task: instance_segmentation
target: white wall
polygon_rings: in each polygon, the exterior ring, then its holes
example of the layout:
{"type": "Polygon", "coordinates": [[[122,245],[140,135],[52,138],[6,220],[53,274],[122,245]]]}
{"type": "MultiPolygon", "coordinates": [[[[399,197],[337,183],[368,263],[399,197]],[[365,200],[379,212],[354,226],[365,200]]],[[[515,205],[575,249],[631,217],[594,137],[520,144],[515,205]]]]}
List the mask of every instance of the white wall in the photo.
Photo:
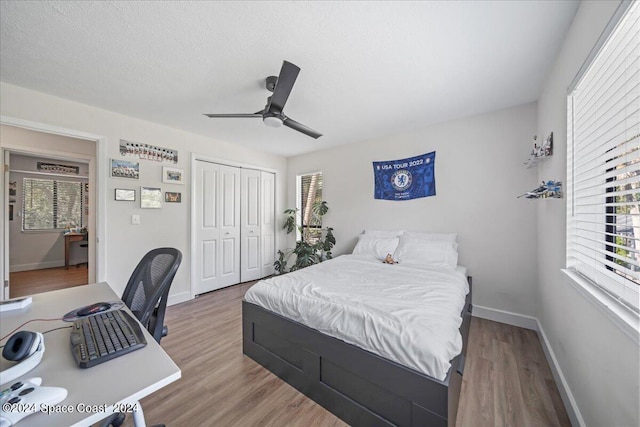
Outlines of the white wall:
{"type": "MultiPolygon", "coordinates": [[[[618,327],[593,303],[571,285],[568,278],[559,270],[565,266],[565,248],[566,204],[541,201],[538,206],[538,297],[541,303],[536,313],[586,426],[640,426],[639,406],[640,358],[638,345],[618,327]]],[[[538,103],[538,132],[545,135],[554,130],[554,156],[539,167],[539,180],[561,177],[566,183],[566,95],[570,84],[619,4],[617,1],[582,2],[556,62],[549,75],[538,103]]]]}
{"type": "MultiPolygon", "coordinates": [[[[160,125],[3,83],[0,83],[0,111],[2,115],[80,131],[106,137],[107,164],[110,158],[120,159],[119,140],[124,139],[179,150],[179,163],[171,166],[183,169],[185,173],[185,185],[162,184],[162,163],[149,160],[140,160],[140,179],[136,181],[108,177],[108,164],[100,165],[104,173],[98,178],[106,181],[106,192],[98,203],[106,203],[105,241],[98,243],[104,246],[106,262],[106,280],[117,293],[121,294],[132,271],[137,263],[147,251],[155,247],[170,246],[178,248],[183,254],[183,261],[171,288],[170,303],[190,299],[190,268],[191,258],[189,242],[190,230],[190,154],[195,153],[276,170],[276,210],[284,210],[286,159],[244,148],[229,142],[219,141],[160,125]],[[163,204],[162,209],[140,209],[139,200],[140,186],[161,187],[163,191],[182,191],[182,204],[163,204]],[[114,188],[136,188],[137,203],[114,201],[114,188]],[[140,214],[141,225],[131,225],[131,214],[140,214]]],[[[276,245],[281,237],[280,232],[276,237],[276,245]]]]}
{"type": "Polygon", "coordinates": [[[288,165],[288,207],[295,207],[295,178],[297,174],[319,170],[323,172],[323,197],[328,203],[330,210],[323,220],[323,224],[334,228],[337,241],[335,255],[351,252],[356,242],[356,237],[364,228],[422,230],[459,233],[460,263],[468,267],[474,283],[473,304],[528,315],[535,313],[537,273],[535,265],[536,251],[536,203],[525,199],[517,199],[518,195],[536,186],[536,171],[522,166],[528,156],[536,125],[536,104],[530,104],[436,125],[406,133],[291,158],[288,165]],[[436,196],[406,201],[385,201],[373,199],[373,161],[400,159],[435,151],[436,196]]]}
{"type": "MultiPolygon", "coordinates": [[[[14,219],[9,222],[10,242],[10,267],[12,272],[64,266],[65,259],[64,238],[62,231],[22,232],[23,178],[48,179],[57,179],[88,183],[88,164],[57,160],[53,159],[12,154],[10,157],[11,163],[10,181],[16,182],[17,192],[14,208],[14,219]],[[87,177],[83,179],[72,175],[62,177],[25,173],[16,171],[27,171],[38,172],[36,163],[40,161],[51,163],[58,163],[79,167],[79,176],[87,177]]],[[[64,137],[39,133],[24,129],[8,126],[2,126],[1,135],[13,144],[22,138],[31,138],[35,135],[60,138],[64,137]]],[[[88,254],[87,249],[80,248],[78,243],[72,243],[70,249],[70,264],[73,265],[78,263],[87,262],[88,254]]],[[[50,144],[55,144],[55,138],[51,138],[50,144]]],[[[85,145],[84,141],[76,143],[85,145]]]]}

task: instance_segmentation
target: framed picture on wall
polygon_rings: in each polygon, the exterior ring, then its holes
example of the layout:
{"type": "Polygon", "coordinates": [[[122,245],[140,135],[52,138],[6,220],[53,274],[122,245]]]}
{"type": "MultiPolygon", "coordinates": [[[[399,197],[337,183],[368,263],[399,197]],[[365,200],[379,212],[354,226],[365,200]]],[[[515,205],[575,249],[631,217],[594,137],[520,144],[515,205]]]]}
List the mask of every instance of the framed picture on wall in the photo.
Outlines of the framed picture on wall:
{"type": "Polygon", "coordinates": [[[76,166],[41,162],[37,162],[37,170],[40,171],[69,175],[78,175],[80,167],[76,166]]]}
{"type": "Polygon", "coordinates": [[[162,207],[162,192],[161,188],[141,187],[141,208],[153,208],[157,209],[162,207]]]}
{"type": "Polygon", "coordinates": [[[181,193],[179,192],[165,192],[165,202],[170,203],[181,203],[181,193]]]}
{"type": "Polygon", "coordinates": [[[183,179],[184,171],[181,169],[169,167],[164,166],[163,169],[163,183],[178,184],[183,184],[183,179]]]}
{"type": "Polygon", "coordinates": [[[9,183],[9,201],[10,203],[14,203],[16,202],[17,194],[17,181],[13,181],[9,183]]]}
{"type": "Polygon", "coordinates": [[[135,190],[133,189],[115,189],[115,200],[118,201],[134,201],[136,200],[135,195],[135,190]]]}
{"type": "Polygon", "coordinates": [[[139,163],[137,162],[124,161],[124,160],[111,159],[111,177],[120,178],[139,179],[139,163]]]}

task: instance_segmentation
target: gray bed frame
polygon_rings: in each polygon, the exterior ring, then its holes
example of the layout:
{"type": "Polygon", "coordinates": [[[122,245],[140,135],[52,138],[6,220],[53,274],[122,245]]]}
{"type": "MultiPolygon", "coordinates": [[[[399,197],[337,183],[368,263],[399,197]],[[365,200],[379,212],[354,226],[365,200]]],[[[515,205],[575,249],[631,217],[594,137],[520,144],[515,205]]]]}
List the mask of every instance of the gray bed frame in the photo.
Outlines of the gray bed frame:
{"type": "Polygon", "coordinates": [[[471,277],[468,277],[470,288],[461,316],[463,320],[460,330],[463,338],[463,351],[452,360],[451,368],[443,382],[322,333],[243,300],[243,353],[257,362],[349,424],[355,426],[418,426],[451,427],[455,425],[462,380],[472,309],[471,298],[471,277]]]}

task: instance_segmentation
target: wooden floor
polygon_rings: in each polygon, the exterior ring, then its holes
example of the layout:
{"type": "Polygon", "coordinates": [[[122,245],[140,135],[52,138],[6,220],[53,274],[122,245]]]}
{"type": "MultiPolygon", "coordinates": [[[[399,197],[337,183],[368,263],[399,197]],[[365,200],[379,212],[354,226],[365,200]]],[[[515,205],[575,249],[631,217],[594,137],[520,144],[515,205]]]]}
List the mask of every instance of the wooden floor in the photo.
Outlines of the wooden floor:
{"type": "Polygon", "coordinates": [[[72,266],[67,270],[62,267],[10,273],[10,298],[14,298],[29,295],[88,284],[88,269],[86,265],[79,266],[72,266]]]}
{"type": "MultiPolygon", "coordinates": [[[[143,399],[142,404],[148,424],[164,423],[170,426],[345,426],[346,424],[241,353],[241,299],[252,283],[247,283],[206,294],[194,300],[168,308],[165,323],[169,328],[169,335],[162,340],[162,346],[182,370],[182,379],[143,399]]],[[[457,422],[457,426],[571,426],[535,332],[473,317],[457,422]]],[[[131,426],[132,422],[129,416],[125,425],[131,426]]]]}
{"type": "Polygon", "coordinates": [[[457,422],[456,426],[571,426],[570,422],[544,354],[536,332],[508,325],[473,317],[471,323],[468,352],[465,367],[457,422]]]}

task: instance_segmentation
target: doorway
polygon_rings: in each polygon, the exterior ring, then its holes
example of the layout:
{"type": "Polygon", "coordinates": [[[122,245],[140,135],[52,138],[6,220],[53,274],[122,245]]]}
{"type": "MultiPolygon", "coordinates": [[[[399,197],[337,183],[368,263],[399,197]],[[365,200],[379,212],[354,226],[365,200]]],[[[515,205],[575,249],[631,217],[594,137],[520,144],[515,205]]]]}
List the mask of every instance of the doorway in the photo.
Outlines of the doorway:
{"type": "Polygon", "coordinates": [[[10,298],[34,294],[88,283],[88,235],[87,231],[89,202],[88,162],[79,162],[60,157],[53,158],[31,153],[27,154],[9,151],[9,224],[10,298]]]}
{"type": "Polygon", "coordinates": [[[96,171],[97,145],[96,140],[88,140],[2,124],[1,128],[5,169],[4,178],[4,244],[3,275],[5,279],[3,297],[12,298],[96,282],[96,252],[95,248],[97,223],[96,207],[96,171]]]}

